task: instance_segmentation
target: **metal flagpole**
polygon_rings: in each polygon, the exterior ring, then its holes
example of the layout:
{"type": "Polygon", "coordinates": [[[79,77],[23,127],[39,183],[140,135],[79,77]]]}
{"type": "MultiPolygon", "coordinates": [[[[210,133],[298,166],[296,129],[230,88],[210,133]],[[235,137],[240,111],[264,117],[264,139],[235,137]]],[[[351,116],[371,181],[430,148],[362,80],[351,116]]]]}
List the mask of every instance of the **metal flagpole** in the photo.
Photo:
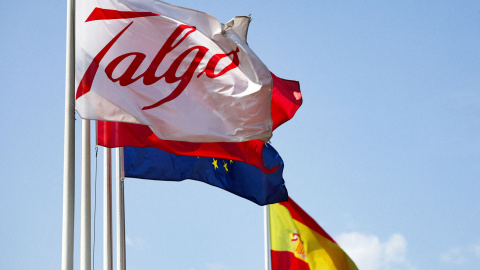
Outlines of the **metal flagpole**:
{"type": "Polygon", "coordinates": [[[118,147],[116,153],[116,175],[117,179],[116,188],[116,204],[117,238],[117,270],[126,270],[126,260],[125,237],[125,218],[124,197],[123,164],[123,147],[118,147]]]}
{"type": "Polygon", "coordinates": [[[112,252],[113,248],[112,243],[112,168],[111,149],[104,146],[104,176],[103,215],[103,270],[112,270],[113,268],[112,252]]]}
{"type": "Polygon", "coordinates": [[[80,270],[91,270],[91,177],[90,136],[90,120],[86,120],[82,119],[82,144],[81,177],[81,205],[80,228],[80,270]]]}
{"type": "Polygon", "coordinates": [[[265,269],[268,270],[272,270],[271,261],[271,248],[270,227],[270,222],[269,205],[265,205],[267,206],[264,206],[264,230],[265,238],[264,236],[265,242],[265,269]]]}
{"type": "Polygon", "coordinates": [[[66,41],[66,71],[65,94],[65,119],[64,142],[64,164],[63,187],[63,206],[62,229],[62,270],[73,270],[74,233],[74,213],[75,191],[75,98],[74,100],[75,92],[74,63],[75,63],[75,39],[74,30],[75,26],[74,22],[75,18],[75,0],[67,0],[67,18],[66,41]]]}

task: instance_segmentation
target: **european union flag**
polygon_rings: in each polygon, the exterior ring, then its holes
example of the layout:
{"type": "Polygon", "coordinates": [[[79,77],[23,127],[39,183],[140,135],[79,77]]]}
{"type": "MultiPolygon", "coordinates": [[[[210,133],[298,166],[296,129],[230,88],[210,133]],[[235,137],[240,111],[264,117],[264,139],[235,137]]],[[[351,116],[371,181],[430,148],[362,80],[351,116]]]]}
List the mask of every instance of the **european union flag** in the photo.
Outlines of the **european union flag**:
{"type": "Polygon", "coordinates": [[[253,165],[237,161],[202,157],[182,156],[169,153],[153,147],[124,147],[124,165],[125,177],[130,177],[144,179],[172,181],[181,181],[187,179],[198,180],[225,190],[251,201],[259,205],[266,205],[289,200],[283,177],[283,171],[284,165],[283,161],[275,149],[270,144],[266,144],[263,148],[263,161],[267,169],[277,167],[274,172],[267,174],[253,165]]]}

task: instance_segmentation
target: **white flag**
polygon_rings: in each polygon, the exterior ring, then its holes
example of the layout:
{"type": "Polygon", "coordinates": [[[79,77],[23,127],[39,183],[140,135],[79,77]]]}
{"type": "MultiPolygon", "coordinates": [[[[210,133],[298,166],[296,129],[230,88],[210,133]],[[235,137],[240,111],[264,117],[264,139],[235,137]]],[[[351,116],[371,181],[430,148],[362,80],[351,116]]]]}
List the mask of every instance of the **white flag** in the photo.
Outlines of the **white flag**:
{"type": "Polygon", "coordinates": [[[271,138],[272,122],[270,112],[272,81],[270,72],[246,44],[246,35],[249,17],[238,17],[225,24],[219,23],[217,19],[206,13],[175,6],[160,1],[146,0],[102,0],[77,1],[76,38],[76,110],[82,118],[149,125],[160,139],[196,142],[238,142],[256,139],[267,141],[271,138]]]}

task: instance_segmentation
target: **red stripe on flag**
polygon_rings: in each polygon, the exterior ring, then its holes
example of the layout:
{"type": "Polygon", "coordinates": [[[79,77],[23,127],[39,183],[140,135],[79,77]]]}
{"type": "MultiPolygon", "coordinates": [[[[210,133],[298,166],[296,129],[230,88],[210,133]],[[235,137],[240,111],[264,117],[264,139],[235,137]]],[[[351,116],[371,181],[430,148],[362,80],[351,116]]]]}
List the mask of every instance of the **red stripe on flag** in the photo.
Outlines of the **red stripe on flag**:
{"type": "Polygon", "coordinates": [[[303,103],[302,96],[300,90],[300,83],[297,81],[282,79],[271,73],[273,81],[272,97],[271,106],[271,115],[273,123],[273,129],[276,129],[277,127],[291,119],[295,114],[298,109],[303,103]]]}
{"type": "Polygon", "coordinates": [[[280,204],[287,208],[291,215],[293,219],[297,221],[302,223],[311,229],[324,237],[329,240],[335,243],[336,243],[334,239],[320,227],[316,221],[312,218],[301,208],[289,197],[289,200],[286,202],[280,202],[280,204]]]}
{"type": "Polygon", "coordinates": [[[286,251],[277,251],[271,250],[271,257],[272,269],[279,270],[310,270],[308,263],[296,257],[295,257],[294,253],[286,251]]]}
{"type": "Polygon", "coordinates": [[[157,137],[148,126],[128,123],[124,123],[101,121],[97,121],[98,131],[98,144],[104,146],[112,148],[125,146],[144,147],[154,147],[173,154],[189,156],[211,157],[241,161],[255,166],[260,169],[265,173],[271,173],[277,170],[278,167],[270,168],[266,168],[263,163],[263,155],[262,155],[264,143],[258,140],[236,143],[221,142],[217,143],[196,143],[190,142],[162,140],[157,137]]]}
{"type": "Polygon", "coordinates": [[[100,20],[126,19],[132,18],[145,17],[156,16],[160,16],[162,15],[156,13],[150,12],[146,12],[124,11],[120,11],[108,9],[104,9],[96,7],[92,12],[85,22],[100,20]]]}

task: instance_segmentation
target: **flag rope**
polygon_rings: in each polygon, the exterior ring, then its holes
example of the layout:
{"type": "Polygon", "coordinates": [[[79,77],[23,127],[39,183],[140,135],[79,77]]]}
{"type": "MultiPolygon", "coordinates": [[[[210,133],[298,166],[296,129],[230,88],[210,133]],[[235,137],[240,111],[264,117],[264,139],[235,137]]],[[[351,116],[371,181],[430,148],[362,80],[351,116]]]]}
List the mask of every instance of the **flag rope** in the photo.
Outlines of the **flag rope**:
{"type": "Polygon", "coordinates": [[[93,241],[92,260],[92,269],[94,270],[95,268],[95,253],[96,233],[96,220],[97,200],[97,184],[98,164],[98,144],[95,148],[95,180],[94,187],[95,185],[94,192],[94,209],[93,236],[93,241]]]}

